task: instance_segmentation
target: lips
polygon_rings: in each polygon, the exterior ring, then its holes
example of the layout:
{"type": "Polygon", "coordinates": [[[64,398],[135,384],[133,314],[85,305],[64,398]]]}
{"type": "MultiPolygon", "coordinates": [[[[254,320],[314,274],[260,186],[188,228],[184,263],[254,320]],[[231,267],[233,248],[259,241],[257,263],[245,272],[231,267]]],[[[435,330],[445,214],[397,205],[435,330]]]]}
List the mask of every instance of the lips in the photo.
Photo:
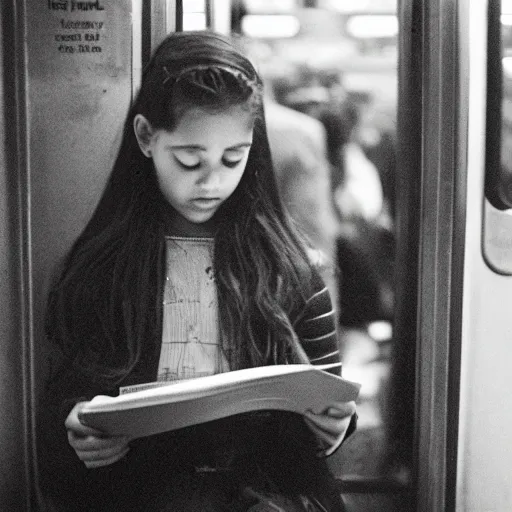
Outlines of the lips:
{"type": "Polygon", "coordinates": [[[197,207],[201,209],[209,209],[213,207],[214,207],[220,203],[220,198],[213,198],[204,197],[200,198],[196,198],[192,200],[192,203],[197,207]]]}

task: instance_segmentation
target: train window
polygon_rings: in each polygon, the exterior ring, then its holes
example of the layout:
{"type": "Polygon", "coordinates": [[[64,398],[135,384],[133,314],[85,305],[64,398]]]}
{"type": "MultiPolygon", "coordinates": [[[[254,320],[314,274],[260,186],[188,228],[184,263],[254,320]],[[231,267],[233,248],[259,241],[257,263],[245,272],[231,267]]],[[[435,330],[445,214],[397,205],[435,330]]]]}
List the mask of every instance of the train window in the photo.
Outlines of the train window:
{"type": "Polygon", "coordinates": [[[485,195],[483,251],[485,259],[490,268],[499,273],[508,275],[512,275],[512,247],[510,243],[512,232],[512,151],[512,2],[508,0],[489,2],[488,53],[489,51],[488,68],[487,125],[485,195]]]}
{"type": "Polygon", "coordinates": [[[297,0],[287,0],[276,2],[271,2],[267,0],[247,0],[244,2],[235,2],[233,12],[234,23],[241,24],[241,32],[248,37],[258,39],[279,39],[296,36],[300,28],[300,22],[294,14],[294,10],[299,6],[297,0]]]}
{"type": "Polygon", "coordinates": [[[398,21],[396,15],[354,15],[349,18],[347,22],[347,32],[353,37],[363,39],[392,38],[396,38],[398,34],[398,21]]]}
{"type": "Polygon", "coordinates": [[[207,4],[206,0],[183,0],[183,31],[192,30],[204,30],[207,26],[207,4]]]}
{"type": "Polygon", "coordinates": [[[500,40],[502,80],[501,111],[501,149],[500,154],[502,190],[501,194],[503,205],[507,208],[512,208],[512,1],[503,1],[501,6],[500,17],[500,40]]]}
{"type": "Polygon", "coordinates": [[[245,35],[255,38],[282,38],[295,36],[298,32],[300,28],[300,22],[295,16],[283,14],[272,14],[268,15],[255,14],[244,16],[242,22],[242,30],[245,35]]]}

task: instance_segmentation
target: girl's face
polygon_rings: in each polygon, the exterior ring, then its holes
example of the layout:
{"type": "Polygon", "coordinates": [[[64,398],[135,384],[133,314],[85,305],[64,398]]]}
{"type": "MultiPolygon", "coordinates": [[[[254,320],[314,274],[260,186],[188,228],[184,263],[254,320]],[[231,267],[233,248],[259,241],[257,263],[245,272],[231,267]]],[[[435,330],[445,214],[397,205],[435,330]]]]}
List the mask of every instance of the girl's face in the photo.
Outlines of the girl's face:
{"type": "MultiPolygon", "coordinates": [[[[253,115],[241,107],[233,107],[221,113],[209,113],[196,109],[186,112],[172,132],[164,130],[152,131],[148,123],[147,128],[150,134],[145,145],[141,144],[141,148],[153,161],[161,191],[174,210],[189,223],[202,224],[210,220],[222,204],[228,199],[238,186],[244,172],[252,142],[253,130],[253,115]]],[[[143,116],[139,116],[139,130],[141,123],[147,122],[143,116]]],[[[137,133],[137,117],[134,125],[137,133]]]]}

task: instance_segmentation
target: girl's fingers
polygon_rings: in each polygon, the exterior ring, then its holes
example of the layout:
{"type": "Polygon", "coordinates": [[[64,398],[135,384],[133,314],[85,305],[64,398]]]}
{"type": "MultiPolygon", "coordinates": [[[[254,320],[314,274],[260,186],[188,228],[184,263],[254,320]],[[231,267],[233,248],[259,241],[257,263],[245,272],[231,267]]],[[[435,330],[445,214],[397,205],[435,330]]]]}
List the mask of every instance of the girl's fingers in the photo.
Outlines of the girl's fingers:
{"type": "Polygon", "coordinates": [[[78,416],[79,411],[83,408],[86,402],[78,402],[73,408],[67,417],[64,424],[69,433],[71,431],[80,436],[100,436],[104,433],[93,428],[87,426],[83,424],[79,421],[78,416]]]}
{"type": "Polygon", "coordinates": [[[304,419],[308,426],[318,438],[329,446],[330,446],[337,441],[337,436],[324,430],[320,428],[312,421],[306,416],[304,419]]]}
{"type": "Polygon", "coordinates": [[[88,451],[94,451],[112,448],[118,446],[124,446],[128,444],[129,440],[125,437],[116,436],[108,437],[100,437],[93,435],[89,435],[85,436],[79,435],[73,430],[68,430],[68,441],[75,450],[88,451]]]}
{"type": "Polygon", "coordinates": [[[129,448],[128,446],[118,446],[102,450],[93,450],[84,451],[78,450],[77,453],[78,457],[84,462],[107,461],[120,455],[126,453],[129,448]]]}
{"type": "Polygon", "coordinates": [[[327,409],[324,414],[334,417],[339,418],[343,418],[347,416],[352,416],[356,411],[356,405],[354,401],[348,402],[335,402],[330,405],[327,409]]]}
{"type": "Polygon", "coordinates": [[[317,428],[337,437],[343,432],[347,429],[350,422],[350,416],[346,416],[339,418],[328,416],[323,414],[319,415],[307,411],[304,416],[317,426],[317,428]]]}
{"type": "Polygon", "coordinates": [[[111,456],[111,457],[98,460],[88,460],[83,462],[87,468],[92,469],[101,467],[109,465],[114,463],[122,459],[128,452],[130,448],[128,447],[117,454],[111,456]]]}
{"type": "Polygon", "coordinates": [[[321,429],[312,421],[305,417],[304,419],[308,426],[322,443],[324,445],[324,449],[321,453],[317,454],[322,457],[326,457],[330,455],[336,451],[342,443],[345,437],[346,429],[337,434],[333,434],[325,431],[321,429]]]}
{"type": "Polygon", "coordinates": [[[100,437],[103,433],[91,427],[84,425],[77,420],[75,422],[69,415],[65,422],[65,427],[68,431],[68,432],[72,431],[78,436],[86,437],[87,436],[95,436],[100,437]]]}
{"type": "Polygon", "coordinates": [[[326,449],[323,455],[326,457],[330,455],[336,451],[341,445],[343,441],[344,437],[345,436],[341,436],[333,443],[332,443],[328,449],[326,449]]]}

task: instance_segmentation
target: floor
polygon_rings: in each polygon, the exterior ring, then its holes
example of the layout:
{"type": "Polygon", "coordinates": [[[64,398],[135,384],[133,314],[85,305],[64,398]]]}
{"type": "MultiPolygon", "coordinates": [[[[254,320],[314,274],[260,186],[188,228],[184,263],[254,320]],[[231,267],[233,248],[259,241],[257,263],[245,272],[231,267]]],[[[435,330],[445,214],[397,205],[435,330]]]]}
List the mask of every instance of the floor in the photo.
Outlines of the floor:
{"type": "Polygon", "coordinates": [[[402,470],[391,475],[386,472],[387,447],[383,412],[386,405],[386,386],[390,370],[389,349],[392,335],[390,323],[379,322],[364,329],[342,330],[343,363],[343,377],[363,384],[358,401],[358,427],[356,431],[330,459],[329,463],[334,472],[343,481],[348,481],[349,491],[354,491],[354,483],[356,492],[343,493],[348,512],[411,512],[415,510],[412,497],[407,489],[408,473],[402,470]],[[374,482],[377,487],[371,492],[362,492],[358,485],[362,480],[374,482]],[[380,492],[378,487],[382,481],[389,481],[390,485],[385,492],[380,492]]]}

